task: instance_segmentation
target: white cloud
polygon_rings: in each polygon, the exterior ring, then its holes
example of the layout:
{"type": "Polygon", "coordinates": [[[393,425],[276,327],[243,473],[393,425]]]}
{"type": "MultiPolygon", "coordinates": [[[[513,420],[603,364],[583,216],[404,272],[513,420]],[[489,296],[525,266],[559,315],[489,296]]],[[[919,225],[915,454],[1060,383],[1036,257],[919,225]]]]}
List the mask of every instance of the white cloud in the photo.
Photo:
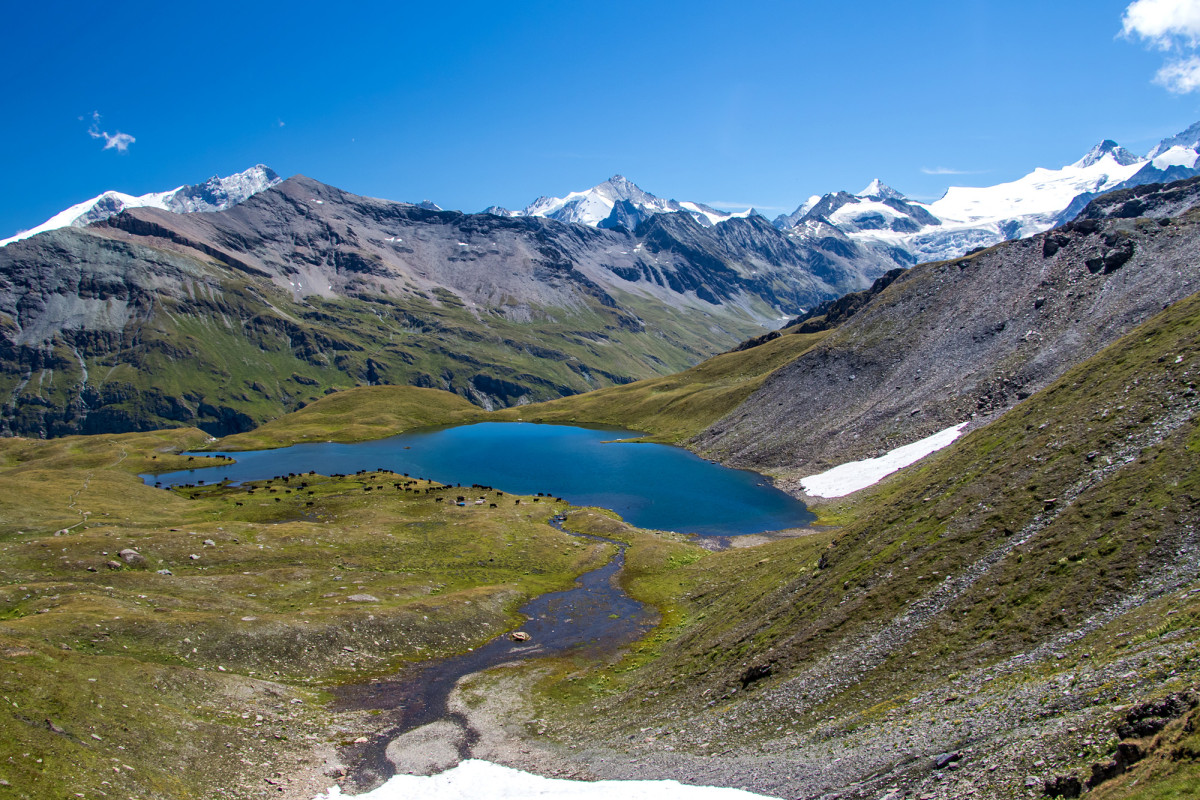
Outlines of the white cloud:
{"type": "Polygon", "coordinates": [[[134,136],[118,131],[114,134],[99,130],[99,121],[102,116],[95,110],[91,116],[92,122],[87,133],[94,139],[105,139],[104,150],[115,149],[120,153],[125,153],[136,140],[134,136]]]}
{"type": "Polygon", "coordinates": [[[1126,8],[1123,20],[1123,35],[1128,36],[1138,36],[1165,50],[1184,44],[1193,48],[1200,44],[1200,0],[1136,0],[1126,8]]]}
{"type": "Polygon", "coordinates": [[[1154,82],[1174,93],[1183,94],[1200,89],[1200,56],[1183,54],[1200,47],[1200,0],[1136,0],[1126,8],[1122,22],[1122,34],[1128,38],[1138,37],[1160,50],[1176,53],[1155,75],[1154,82]]]}
{"type": "Polygon", "coordinates": [[[1200,57],[1192,56],[1186,59],[1170,61],[1155,74],[1154,82],[1174,93],[1183,94],[1194,91],[1200,87],[1200,57]]]}
{"type": "Polygon", "coordinates": [[[111,135],[106,132],[92,133],[93,138],[103,138],[105,141],[104,150],[115,149],[121,153],[126,152],[129,146],[136,141],[134,136],[119,131],[111,135]]]}

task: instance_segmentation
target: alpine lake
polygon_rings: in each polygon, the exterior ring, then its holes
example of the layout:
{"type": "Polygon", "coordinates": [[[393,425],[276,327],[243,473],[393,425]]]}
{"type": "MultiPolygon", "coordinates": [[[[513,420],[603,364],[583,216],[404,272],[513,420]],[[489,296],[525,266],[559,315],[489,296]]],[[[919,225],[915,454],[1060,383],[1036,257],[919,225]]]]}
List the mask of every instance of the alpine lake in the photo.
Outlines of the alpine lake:
{"type": "Polygon", "coordinates": [[[576,506],[595,506],[612,510],[635,527],[711,536],[733,536],[806,526],[815,518],[803,503],[782,492],[757,473],[723,467],[676,446],[622,441],[639,437],[639,433],[618,429],[523,423],[487,423],[414,431],[384,439],[348,444],[328,442],[299,444],[274,450],[188,454],[231,457],[237,463],[141,476],[150,485],[239,483],[313,471],[326,475],[381,469],[454,486],[490,486],[510,494],[558,496],[576,506]]]}

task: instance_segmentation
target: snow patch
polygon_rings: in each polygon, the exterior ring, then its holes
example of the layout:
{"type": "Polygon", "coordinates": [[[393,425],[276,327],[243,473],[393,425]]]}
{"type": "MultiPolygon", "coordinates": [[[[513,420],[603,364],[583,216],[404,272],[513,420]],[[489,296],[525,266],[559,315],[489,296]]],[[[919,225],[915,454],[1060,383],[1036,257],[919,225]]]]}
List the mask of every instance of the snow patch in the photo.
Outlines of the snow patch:
{"type": "Polygon", "coordinates": [[[686,201],[677,203],[681,209],[687,211],[698,219],[704,218],[712,225],[734,218],[745,218],[751,215],[753,208],[738,212],[724,212],[703,204],[686,201]]]}
{"type": "Polygon", "coordinates": [[[1153,165],[1156,169],[1165,170],[1172,166],[1181,166],[1190,169],[1194,168],[1197,160],[1200,156],[1195,150],[1176,145],[1168,149],[1151,160],[1153,165]]]}
{"type": "Polygon", "coordinates": [[[875,484],[887,476],[954,442],[970,422],[965,422],[941,431],[916,442],[896,448],[877,458],[847,463],[819,474],[802,478],[800,482],[805,492],[811,496],[828,498],[841,497],[875,484]]]}
{"type": "MultiPolygon", "coordinates": [[[[396,775],[377,789],[355,797],[371,800],[409,800],[414,797],[423,800],[526,800],[558,798],[588,800],[606,800],[615,796],[626,800],[775,800],[768,796],[730,788],[685,785],[673,780],[625,780],[577,781],[548,778],[476,759],[468,759],[448,771],[432,776],[396,775]]],[[[329,800],[345,797],[336,786],[313,800],[329,800]]]]}

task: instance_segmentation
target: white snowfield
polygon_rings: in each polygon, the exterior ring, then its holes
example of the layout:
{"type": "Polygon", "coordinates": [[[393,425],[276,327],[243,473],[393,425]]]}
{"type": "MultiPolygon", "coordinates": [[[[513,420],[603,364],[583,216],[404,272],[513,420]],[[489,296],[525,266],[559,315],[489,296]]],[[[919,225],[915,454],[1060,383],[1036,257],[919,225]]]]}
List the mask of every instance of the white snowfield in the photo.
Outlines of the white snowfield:
{"type": "Polygon", "coordinates": [[[134,196],[114,191],[105,192],[93,198],[74,205],[57,214],[41,224],[10,237],[0,240],[0,247],[48,231],[70,226],[82,226],[115,214],[126,208],[147,207],[166,209],[164,199],[176,191],[160,192],[139,196],[134,196]]]}
{"type": "Polygon", "coordinates": [[[1126,180],[1144,166],[1144,160],[1122,165],[1109,153],[1087,164],[1085,159],[1056,170],[1039,168],[1018,180],[986,187],[950,187],[940,199],[925,207],[946,226],[970,226],[1026,217],[1045,217],[1045,221],[1037,220],[1025,234],[1039,232],[1051,226],[1051,218],[1063,210],[1077,195],[1088,192],[1105,192],[1126,180]]]}
{"type": "Polygon", "coordinates": [[[1152,164],[1159,169],[1165,170],[1172,166],[1182,166],[1190,169],[1195,167],[1196,162],[1200,154],[1192,149],[1177,145],[1166,150],[1151,160],[1152,164]]]}
{"type": "MultiPolygon", "coordinates": [[[[428,776],[397,775],[375,790],[354,797],[364,800],[510,800],[526,800],[560,798],[567,800],[608,800],[729,800],[779,800],[739,789],[685,785],[675,781],[629,780],[577,781],[547,778],[478,759],[469,759],[438,775],[428,776]]],[[[326,794],[319,795],[315,800],[330,800],[343,797],[338,787],[334,787],[326,794]]]]}
{"type": "Polygon", "coordinates": [[[841,497],[875,484],[887,476],[954,442],[970,422],[964,422],[936,433],[924,439],[897,448],[877,458],[847,463],[819,474],[802,478],[801,485],[809,496],[828,498],[841,497]]]}

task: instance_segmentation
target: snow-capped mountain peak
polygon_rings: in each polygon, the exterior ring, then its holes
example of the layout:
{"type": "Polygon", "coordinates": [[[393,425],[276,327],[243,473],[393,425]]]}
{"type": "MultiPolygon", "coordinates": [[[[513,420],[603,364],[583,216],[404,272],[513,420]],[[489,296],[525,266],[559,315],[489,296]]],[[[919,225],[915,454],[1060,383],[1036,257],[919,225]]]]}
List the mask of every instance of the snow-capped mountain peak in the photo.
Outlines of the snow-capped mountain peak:
{"type": "Polygon", "coordinates": [[[1107,157],[1120,166],[1129,166],[1147,160],[1125,149],[1112,140],[1106,139],[1094,146],[1083,158],[1070,166],[1078,168],[1087,168],[1099,163],[1107,157]]]}
{"type": "Polygon", "coordinates": [[[563,197],[540,197],[521,211],[511,211],[497,206],[489,207],[486,212],[501,216],[533,216],[549,218],[564,222],[584,224],[593,227],[629,227],[654,214],[684,212],[691,214],[701,225],[708,226],[733,218],[750,216],[752,209],[741,212],[723,212],[701,203],[661,199],[645,191],[624,176],[618,174],[584,191],[573,192],[563,197]]]}
{"type": "Polygon", "coordinates": [[[866,187],[861,191],[857,193],[857,197],[887,199],[904,200],[905,196],[900,192],[883,183],[880,179],[876,178],[866,187]]]}
{"type": "Polygon", "coordinates": [[[181,186],[173,190],[134,196],[110,190],[91,199],[72,206],[37,226],[0,241],[0,247],[37,234],[64,227],[82,227],[108,218],[128,208],[149,207],[180,213],[215,211],[229,208],[278,183],[282,180],[273,170],[260,164],[225,178],[214,176],[201,184],[181,186]]]}
{"type": "Polygon", "coordinates": [[[901,266],[922,261],[954,258],[971,249],[1041,232],[1072,218],[1093,196],[1135,183],[1175,179],[1193,174],[1200,161],[1200,123],[1165,141],[1143,158],[1107,139],[1094,146],[1080,160],[1057,169],[1038,168],[1013,181],[982,187],[949,187],[941,198],[931,203],[913,202],[876,180],[855,196],[844,192],[829,193],[814,204],[811,199],[792,215],[778,218],[775,223],[794,237],[812,237],[813,221],[818,219],[839,230],[858,246],[893,260],[901,266]]]}

